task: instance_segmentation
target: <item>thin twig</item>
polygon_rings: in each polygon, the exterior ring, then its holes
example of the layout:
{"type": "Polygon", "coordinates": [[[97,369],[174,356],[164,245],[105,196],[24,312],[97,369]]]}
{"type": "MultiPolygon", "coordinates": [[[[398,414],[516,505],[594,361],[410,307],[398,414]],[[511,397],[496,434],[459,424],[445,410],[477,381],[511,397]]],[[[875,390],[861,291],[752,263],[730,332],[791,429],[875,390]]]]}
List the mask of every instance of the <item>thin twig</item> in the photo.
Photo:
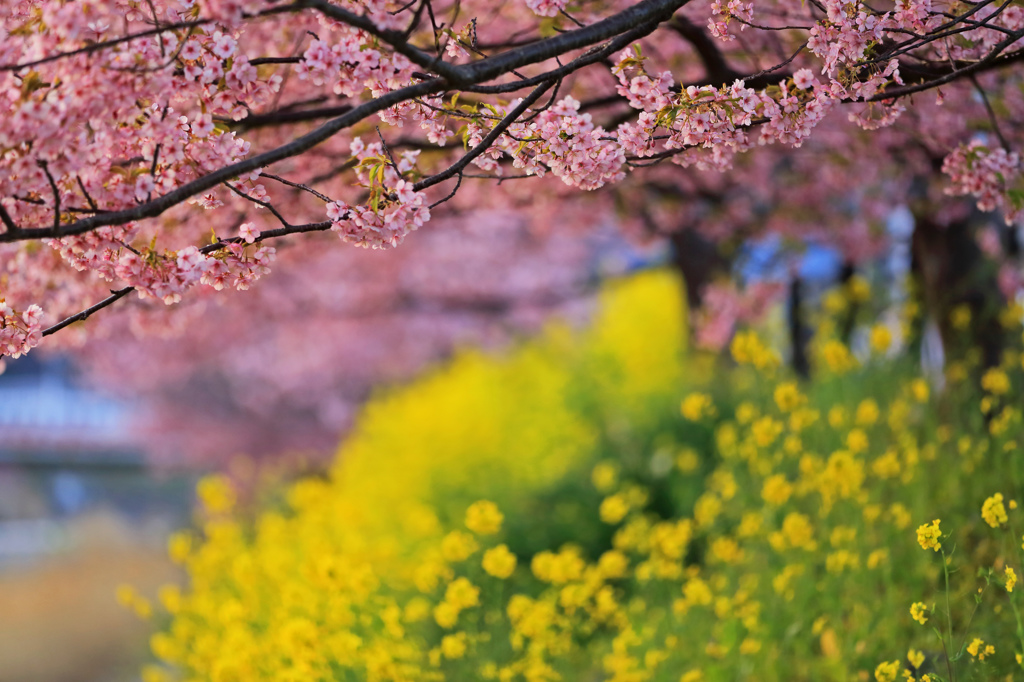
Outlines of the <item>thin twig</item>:
{"type": "Polygon", "coordinates": [[[396,173],[400,175],[401,174],[393,156],[382,134],[379,126],[376,126],[376,131],[381,142],[383,150],[389,160],[391,166],[396,173]]]}
{"type": "Polygon", "coordinates": [[[252,197],[238,189],[228,182],[223,184],[231,191],[240,197],[269,210],[282,224],[286,228],[291,227],[291,225],[270,202],[266,202],[252,197]]]}
{"type": "Polygon", "coordinates": [[[315,196],[328,204],[333,201],[331,198],[319,192],[304,184],[301,184],[290,181],[276,175],[264,172],[260,176],[271,179],[288,186],[305,191],[315,196]]]}
{"type": "Polygon", "coordinates": [[[980,96],[988,115],[994,132],[1000,142],[1003,149],[1009,153],[1010,147],[1002,132],[995,112],[984,90],[979,83],[973,74],[968,77],[980,96]]]}
{"type": "Polygon", "coordinates": [[[48,168],[48,164],[44,161],[39,161],[39,164],[46,176],[51,187],[54,198],[54,216],[53,229],[56,230],[60,227],[60,208],[61,206],[59,190],[53,177],[48,168]]]}
{"type": "Polygon", "coordinates": [[[463,177],[463,173],[460,171],[457,176],[457,182],[455,186],[449,194],[443,198],[429,205],[429,209],[433,209],[437,206],[448,201],[449,200],[454,197],[461,185],[463,177]]]}
{"type": "Polygon", "coordinates": [[[95,212],[100,212],[98,207],[87,190],[80,176],[76,175],[76,180],[78,185],[82,192],[84,197],[91,208],[95,212]]]}
{"type": "Polygon", "coordinates": [[[529,94],[490,131],[477,145],[446,170],[417,182],[414,186],[415,191],[420,191],[450,178],[461,172],[470,162],[490,148],[499,137],[536,101],[549,89],[554,85],[555,81],[549,80],[538,86],[529,94]]]}

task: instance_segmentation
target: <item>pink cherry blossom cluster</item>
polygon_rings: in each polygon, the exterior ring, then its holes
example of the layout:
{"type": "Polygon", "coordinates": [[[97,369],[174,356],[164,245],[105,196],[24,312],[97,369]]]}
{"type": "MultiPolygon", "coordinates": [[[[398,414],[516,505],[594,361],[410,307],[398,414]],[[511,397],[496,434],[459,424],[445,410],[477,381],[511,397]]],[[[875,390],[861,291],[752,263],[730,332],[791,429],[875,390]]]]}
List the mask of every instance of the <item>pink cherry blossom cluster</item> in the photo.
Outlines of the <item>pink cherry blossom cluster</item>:
{"type": "Polygon", "coordinates": [[[526,0],[527,7],[539,16],[548,17],[554,17],[560,12],[564,10],[567,4],[567,0],[526,0]]]}
{"type": "Polygon", "coordinates": [[[59,252],[62,258],[78,271],[91,271],[107,282],[121,281],[137,290],[140,298],[155,298],[169,305],[178,302],[185,291],[200,282],[220,291],[228,284],[239,290],[249,289],[250,284],[269,272],[269,265],[275,258],[275,248],[260,245],[251,255],[247,247],[261,236],[251,223],[243,224],[239,229],[241,241],[229,241],[222,250],[208,256],[192,245],[175,252],[161,253],[153,249],[138,250],[129,245],[140,228],[135,222],[122,227],[107,227],[85,234],[51,241],[50,246],[59,252]]]}
{"type": "Polygon", "coordinates": [[[119,257],[115,267],[117,277],[135,287],[139,297],[143,299],[150,298],[160,300],[169,305],[179,302],[184,291],[199,281],[208,265],[208,258],[199,253],[197,247],[188,247],[177,254],[166,255],[155,252],[146,253],[124,250],[119,257]]]}
{"type": "Polygon", "coordinates": [[[359,161],[357,175],[361,183],[369,189],[373,200],[370,205],[353,206],[341,201],[330,202],[327,206],[327,216],[332,222],[332,230],[338,233],[343,241],[363,248],[382,249],[398,246],[409,232],[414,231],[430,220],[430,213],[425,194],[414,189],[414,183],[402,177],[413,172],[419,151],[405,151],[396,162],[380,141],[367,145],[357,136],[351,144],[351,155],[359,161]]]}
{"type": "Polygon", "coordinates": [[[408,83],[412,72],[412,63],[401,54],[383,52],[374,48],[375,40],[367,33],[338,23],[332,36],[337,41],[332,44],[316,38],[305,52],[298,68],[299,79],[307,79],[318,85],[333,83],[334,93],[351,97],[357,96],[368,89],[376,96],[408,83]]]}
{"type": "MultiPolygon", "coordinates": [[[[1006,31],[1020,31],[1024,26],[1024,8],[1018,5],[1007,6],[991,5],[980,8],[972,17],[979,24],[976,28],[962,31],[962,40],[950,41],[948,45],[944,45],[941,54],[945,59],[964,60],[978,59],[979,55],[988,51],[1007,38],[1006,31]]],[[[1024,45],[1024,39],[1016,41],[1011,49],[1018,49],[1024,45]]]]}
{"type": "Polygon", "coordinates": [[[421,130],[426,132],[428,140],[433,144],[443,146],[453,134],[448,125],[448,118],[444,113],[445,104],[441,96],[423,97],[419,100],[408,100],[380,112],[379,116],[382,121],[397,128],[402,128],[406,122],[418,123],[421,130]]]}
{"type": "Polygon", "coordinates": [[[618,67],[618,80],[617,93],[627,99],[631,107],[644,111],[657,111],[667,107],[671,102],[672,96],[672,87],[675,83],[671,71],[664,71],[654,80],[643,71],[631,78],[627,78],[624,63],[637,61],[628,53],[623,53],[623,58],[618,67]]]}
{"type": "Polygon", "coordinates": [[[4,298],[0,296],[0,374],[5,370],[4,356],[18,358],[40,343],[42,330],[41,323],[43,312],[38,305],[32,304],[20,313],[7,304],[4,298]]]}
{"type": "Polygon", "coordinates": [[[825,0],[823,4],[827,12],[826,18],[812,27],[807,47],[812,53],[823,59],[823,73],[835,77],[842,66],[854,66],[863,60],[871,44],[882,40],[887,34],[886,28],[891,24],[888,13],[881,18],[876,14],[858,3],[847,0],[825,0]]]}
{"type": "Polygon", "coordinates": [[[60,253],[63,260],[80,272],[90,271],[109,283],[115,281],[119,276],[117,271],[121,253],[126,250],[139,231],[138,223],[132,222],[123,226],[105,227],[83,234],[50,241],[49,246],[60,253]]]}
{"type": "Polygon", "coordinates": [[[950,178],[952,185],[944,191],[950,195],[970,195],[976,198],[979,209],[986,211],[1001,210],[1007,224],[1012,224],[1024,217],[1024,189],[1021,182],[1022,176],[1021,160],[1018,154],[1001,148],[991,148],[978,139],[961,146],[945,157],[942,169],[950,178]]]}
{"type": "MultiPolygon", "coordinates": [[[[823,60],[823,73],[832,78],[834,83],[848,84],[859,79],[862,64],[872,47],[886,40],[903,41],[908,35],[920,35],[935,31],[952,17],[945,7],[935,6],[934,0],[897,0],[892,11],[878,12],[861,3],[850,0],[823,0],[827,16],[812,27],[807,45],[811,52],[823,60]]],[[[1024,9],[994,4],[978,8],[971,18],[973,28],[963,27],[957,30],[958,40],[932,41],[922,55],[938,60],[976,60],[1006,38],[1006,32],[1019,30],[1024,24],[1024,9]]],[[[855,98],[867,99],[877,92],[880,82],[865,82],[863,92],[853,90],[849,93],[855,98]]]]}
{"type": "MultiPolygon", "coordinates": [[[[625,154],[613,135],[593,123],[590,113],[579,113],[580,102],[569,95],[527,121],[510,124],[506,133],[500,136],[496,144],[496,151],[506,153],[513,158],[513,166],[531,175],[542,176],[549,170],[567,185],[586,190],[594,190],[609,182],[617,182],[624,177],[625,154]]],[[[481,143],[485,131],[479,124],[470,128],[468,142],[473,146],[481,143]]],[[[493,168],[495,155],[487,159],[485,155],[477,159],[477,164],[486,169],[493,168]]],[[[506,113],[516,107],[522,100],[516,100],[507,104],[506,113]]]]}
{"type": "Polygon", "coordinates": [[[239,291],[248,290],[253,283],[270,272],[270,265],[276,258],[276,248],[260,244],[251,253],[248,245],[254,243],[259,237],[259,233],[250,222],[239,227],[241,241],[228,242],[224,250],[205,257],[191,246],[178,253],[177,262],[183,267],[191,267],[200,271],[200,282],[218,291],[229,285],[239,291]]]}
{"type": "MultiPolygon", "coordinates": [[[[214,130],[217,116],[238,120],[270,100],[280,87],[281,75],[272,73],[263,78],[240,50],[237,36],[227,30],[164,32],[118,43],[105,50],[71,57],[16,71],[0,71],[0,113],[8,123],[0,128],[0,147],[8,151],[0,158],[0,196],[41,196],[43,203],[16,203],[7,210],[22,228],[52,223],[57,202],[63,208],[86,205],[109,211],[125,209],[170,191],[205,172],[235,161],[248,152],[248,145],[230,133],[219,134],[214,130]]],[[[33,10],[40,3],[15,3],[0,35],[0,64],[27,63],[85,41],[102,41],[139,28],[148,28],[153,19],[127,2],[92,3],[84,27],[79,9],[72,12],[65,3],[43,3],[41,19],[33,10]],[[7,30],[17,27],[18,36],[7,36],[7,30]]],[[[152,10],[173,21],[193,18],[190,2],[184,11],[176,0],[152,3],[152,10]]],[[[236,3],[213,3],[230,14],[243,5],[236,3]]],[[[217,205],[209,195],[202,200],[208,205],[217,205]]]]}
{"type": "Polygon", "coordinates": [[[747,27],[747,23],[753,20],[753,3],[740,0],[729,0],[725,4],[720,0],[715,0],[711,5],[711,11],[715,14],[708,19],[708,27],[711,35],[728,43],[736,39],[734,35],[730,33],[730,19],[735,18],[741,20],[740,25],[741,32],[747,27]]]}
{"type": "Polygon", "coordinates": [[[618,91],[636,108],[644,110],[636,123],[628,122],[621,125],[615,133],[625,151],[640,158],[652,156],[657,152],[655,144],[659,128],[668,133],[663,144],[665,150],[688,150],[674,156],[673,161],[684,166],[694,165],[700,169],[728,170],[734,155],[753,146],[776,143],[799,146],[835,104],[833,93],[822,87],[809,69],[799,69],[792,79],[782,82],[770,92],[766,89],[759,91],[746,87],[743,81],[738,80],[728,87],[688,86],[675,94],[671,74],[665,71],[656,79],[649,77],[643,69],[643,61],[628,50],[619,55],[616,71],[619,81],[618,91]],[[758,136],[748,134],[756,120],[759,125],[758,136]],[[639,75],[629,75],[639,67],[639,75]]]}

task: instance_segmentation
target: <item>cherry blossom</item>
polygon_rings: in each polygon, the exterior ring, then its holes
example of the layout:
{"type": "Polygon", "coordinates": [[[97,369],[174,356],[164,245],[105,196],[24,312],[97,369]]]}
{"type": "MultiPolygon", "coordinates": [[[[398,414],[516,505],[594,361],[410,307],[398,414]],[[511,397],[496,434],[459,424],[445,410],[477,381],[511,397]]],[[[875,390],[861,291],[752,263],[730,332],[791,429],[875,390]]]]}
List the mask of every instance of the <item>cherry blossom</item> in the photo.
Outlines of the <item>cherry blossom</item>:
{"type": "MultiPolygon", "coordinates": [[[[1024,46],[1024,10],[987,0],[965,7],[935,0],[901,0],[881,9],[845,0],[820,2],[718,0],[706,8],[679,0],[613,1],[575,6],[556,0],[402,3],[395,0],[153,0],[142,5],[124,0],[93,0],[83,5],[52,0],[11,0],[0,8],[0,249],[5,263],[0,292],[13,311],[43,310],[37,336],[50,335],[90,316],[128,295],[169,305],[225,289],[246,290],[268,273],[280,244],[302,249],[312,232],[333,231],[347,244],[379,250],[397,247],[457,206],[457,195],[483,183],[482,209],[512,194],[512,180],[532,183],[528,197],[582,191],[697,196],[696,214],[728,195],[727,219],[708,229],[718,241],[754,212],[748,168],[777,169],[824,130],[867,157],[843,162],[859,166],[922,146],[930,162],[913,164],[914,173],[944,169],[947,194],[971,196],[978,207],[1014,222],[1021,214],[1019,57],[1024,46]],[[880,155],[857,136],[870,134],[880,155]]],[[[831,239],[858,253],[875,249],[878,240],[861,238],[883,206],[853,190],[843,200],[863,212],[831,239]]],[[[756,192],[792,203],[788,188],[770,187],[756,192]]],[[[12,311],[10,328],[27,339],[34,333],[12,311]]],[[[656,226],[659,207],[641,206],[645,219],[656,226]]],[[[842,156],[843,143],[816,147],[842,156]]],[[[8,345],[12,355],[39,343],[8,345]]],[[[891,171],[905,189],[909,172],[891,171]]],[[[770,229],[786,232],[781,217],[770,229]]]]}

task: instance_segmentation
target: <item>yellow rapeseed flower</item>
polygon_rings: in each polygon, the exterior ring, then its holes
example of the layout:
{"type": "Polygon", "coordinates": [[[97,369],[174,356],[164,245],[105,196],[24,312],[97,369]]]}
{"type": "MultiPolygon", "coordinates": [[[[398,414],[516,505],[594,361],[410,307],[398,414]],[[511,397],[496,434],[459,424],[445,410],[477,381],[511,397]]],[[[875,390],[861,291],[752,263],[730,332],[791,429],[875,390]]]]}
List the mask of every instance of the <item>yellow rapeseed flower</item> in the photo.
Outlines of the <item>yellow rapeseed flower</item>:
{"type": "Polygon", "coordinates": [[[764,448],[770,446],[782,432],[784,428],[783,424],[767,416],[757,419],[751,426],[751,433],[758,446],[764,448]]]}
{"type": "Polygon", "coordinates": [[[846,283],[847,294],[850,300],[857,303],[865,303],[871,298],[871,288],[870,284],[866,278],[860,275],[853,275],[846,283]]]}
{"type": "Polygon", "coordinates": [[[743,556],[743,552],[737,542],[731,538],[725,537],[720,537],[713,540],[710,546],[710,551],[712,558],[724,563],[729,564],[735,563],[741,560],[743,556]]]}
{"type": "Polygon", "coordinates": [[[479,599],[480,589],[472,584],[466,577],[459,577],[449,584],[446,589],[445,597],[445,601],[455,606],[461,610],[475,606],[479,604],[479,599]]]}
{"type": "Polygon", "coordinates": [[[910,614],[914,620],[923,625],[927,623],[928,617],[928,610],[926,605],[922,602],[914,602],[910,608],[910,614]]]}
{"type": "Polygon", "coordinates": [[[629,568],[629,559],[625,554],[617,550],[608,550],[601,555],[598,562],[598,568],[602,576],[606,579],[617,579],[625,577],[629,568]]]}
{"type": "Polygon", "coordinates": [[[749,538],[758,535],[761,529],[763,521],[762,513],[757,512],[745,512],[742,517],[736,534],[741,538],[749,538]]]}
{"type": "Polygon", "coordinates": [[[788,500],[792,493],[793,488],[786,478],[785,474],[774,474],[765,480],[762,490],[762,499],[770,505],[777,506],[781,506],[788,500]]]}
{"type": "Polygon", "coordinates": [[[782,528],[782,533],[790,547],[795,548],[803,548],[812,551],[816,548],[816,544],[813,539],[813,526],[809,517],[798,512],[791,512],[783,519],[782,528]]]}
{"type": "Polygon", "coordinates": [[[966,330],[970,325],[972,316],[969,306],[965,304],[961,304],[953,308],[950,314],[950,321],[955,330],[961,331],[966,330]]]}
{"type": "Polygon", "coordinates": [[[687,447],[681,450],[675,459],[675,463],[680,472],[685,473],[693,473],[699,466],[700,462],[700,458],[697,452],[692,448],[687,447]]]}
{"type": "Polygon", "coordinates": [[[740,424],[746,424],[751,422],[759,416],[759,411],[756,405],[748,401],[743,401],[737,406],[735,414],[736,421],[740,424]]]}
{"type": "Polygon", "coordinates": [[[857,454],[866,451],[869,446],[869,440],[866,433],[861,428],[853,428],[848,434],[846,440],[846,444],[848,448],[852,453],[857,454]]]}
{"type": "Polygon", "coordinates": [[[920,651],[912,649],[908,650],[907,658],[909,663],[915,670],[920,669],[924,662],[926,656],[920,651]]]}
{"type": "Polygon", "coordinates": [[[762,646],[761,641],[747,636],[741,643],[739,649],[739,653],[746,655],[752,655],[759,652],[762,646]]]}
{"type": "Polygon", "coordinates": [[[681,412],[684,417],[691,421],[698,421],[707,416],[714,416],[716,412],[712,398],[708,395],[703,393],[695,392],[685,397],[681,404],[681,412]]]}
{"type": "Polygon", "coordinates": [[[878,403],[873,399],[869,398],[860,402],[856,410],[855,416],[855,420],[858,425],[865,426],[869,426],[873,425],[877,422],[880,413],[878,403]]]}
{"type": "Polygon", "coordinates": [[[684,599],[688,605],[708,605],[712,603],[713,597],[712,593],[707,583],[700,578],[694,577],[689,580],[682,588],[684,599]]]}
{"type": "Polygon", "coordinates": [[[457,623],[460,611],[455,605],[448,602],[442,602],[435,607],[433,612],[435,620],[439,626],[446,629],[450,629],[457,623]]]}
{"type": "Polygon", "coordinates": [[[591,480],[595,488],[602,493],[609,492],[618,483],[618,468],[613,462],[601,462],[594,467],[591,474],[591,480]]]}
{"type": "Polygon", "coordinates": [[[913,397],[917,402],[922,403],[927,402],[930,394],[930,389],[926,380],[922,378],[915,378],[910,385],[910,390],[913,397]]]}
{"type": "Polygon", "coordinates": [[[774,400],[781,412],[790,412],[799,407],[807,400],[800,392],[795,382],[790,381],[781,383],[774,389],[774,400]]]}
{"type": "Polygon", "coordinates": [[[158,599],[166,611],[172,615],[176,613],[180,610],[182,603],[182,597],[181,590],[177,585],[169,584],[160,587],[158,593],[158,599]]]}
{"type": "Polygon", "coordinates": [[[1006,511],[1003,502],[1003,494],[997,493],[984,501],[981,512],[984,520],[993,528],[997,528],[1006,523],[1008,519],[1006,511]]]}
{"type": "Polygon", "coordinates": [[[482,500],[474,503],[468,507],[465,516],[465,526],[478,535],[490,535],[499,532],[504,516],[493,502],[482,500]]]}
{"type": "Polygon", "coordinates": [[[599,508],[599,514],[602,521],[608,524],[617,524],[623,520],[630,510],[630,507],[625,495],[621,493],[618,493],[605,498],[602,502],[599,508]]]}
{"type": "Polygon", "coordinates": [[[517,558],[504,543],[499,545],[486,551],[483,556],[482,565],[485,571],[490,575],[500,579],[506,579],[514,572],[517,562],[517,558]]]}
{"type": "Polygon", "coordinates": [[[990,644],[986,644],[981,638],[974,638],[971,643],[967,648],[968,653],[973,657],[981,661],[985,660],[985,658],[994,654],[995,650],[994,646],[990,644]]]}
{"type": "Polygon", "coordinates": [[[231,510],[236,501],[236,496],[230,481],[224,475],[210,475],[201,479],[197,485],[197,496],[205,510],[214,514],[222,514],[231,510]]]}
{"type": "Polygon", "coordinates": [[[1010,389],[1010,380],[1006,372],[999,368],[994,367],[987,370],[982,377],[981,381],[981,385],[984,390],[992,394],[997,396],[1006,394],[1010,389]]]}
{"type": "Polygon", "coordinates": [[[900,474],[900,465],[899,458],[896,451],[889,449],[872,463],[872,470],[874,474],[880,478],[885,479],[894,478],[900,474]]]}
{"type": "Polygon", "coordinates": [[[476,552],[479,546],[477,542],[472,535],[460,530],[453,530],[444,537],[441,543],[441,552],[444,559],[450,562],[456,562],[463,561],[476,552]]]}
{"type": "Polygon", "coordinates": [[[792,432],[799,432],[810,426],[818,420],[820,416],[820,411],[810,408],[801,408],[790,414],[789,426],[792,432]]]}
{"type": "Polygon", "coordinates": [[[1005,586],[1008,592],[1012,592],[1015,585],[1017,581],[1017,575],[1012,567],[1006,567],[1005,572],[1005,577],[1006,579],[1005,586]]]}
{"type": "Polygon", "coordinates": [[[876,667],[874,675],[877,682],[895,682],[900,672],[900,662],[898,660],[889,662],[883,662],[876,667]]]}
{"type": "Polygon", "coordinates": [[[586,563],[580,555],[577,548],[568,546],[556,553],[549,551],[543,551],[535,555],[531,561],[531,571],[541,581],[558,585],[577,580],[581,577],[586,563]]]}
{"type": "Polygon", "coordinates": [[[842,312],[847,307],[847,299],[841,289],[832,289],[826,293],[822,300],[823,308],[830,314],[835,315],[842,312]]]}
{"type": "Polygon", "coordinates": [[[188,558],[191,552],[193,543],[191,534],[185,531],[176,531],[169,536],[168,543],[168,555],[173,562],[180,564],[185,562],[188,558]]]}
{"type": "Polygon", "coordinates": [[[465,632],[447,635],[442,638],[441,645],[441,652],[445,658],[452,659],[457,659],[461,658],[465,655],[467,648],[467,637],[465,632]]]}
{"type": "Polygon", "coordinates": [[[940,541],[941,535],[941,531],[939,527],[940,519],[935,519],[929,524],[923,524],[917,530],[917,538],[919,543],[923,549],[931,549],[937,552],[941,547],[940,541]]]}
{"type": "Polygon", "coordinates": [[[892,334],[888,327],[883,324],[877,324],[870,330],[869,341],[870,346],[875,353],[882,354],[888,351],[892,343],[892,334]]]}
{"type": "Polygon", "coordinates": [[[843,374],[857,367],[857,361],[851,353],[846,345],[835,339],[831,339],[824,344],[822,348],[822,355],[830,371],[836,374],[843,374]]]}

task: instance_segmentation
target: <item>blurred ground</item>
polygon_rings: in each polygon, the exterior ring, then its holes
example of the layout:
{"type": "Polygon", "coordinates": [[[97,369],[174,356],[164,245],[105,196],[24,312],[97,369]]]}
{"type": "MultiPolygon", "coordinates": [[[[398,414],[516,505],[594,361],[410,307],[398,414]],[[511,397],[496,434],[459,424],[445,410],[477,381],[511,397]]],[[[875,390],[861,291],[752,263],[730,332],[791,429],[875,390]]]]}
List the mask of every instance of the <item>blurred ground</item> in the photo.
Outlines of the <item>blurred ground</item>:
{"type": "Polygon", "coordinates": [[[78,517],[65,524],[73,546],[56,553],[13,565],[0,566],[0,682],[115,682],[138,679],[138,667],[147,657],[149,624],[119,606],[114,597],[117,586],[126,582],[138,588],[144,595],[152,599],[158,586],[182,579],[176,567],[166,557],[162,543],[156,542],[167,530],[130,524],[112,511],[95,511],[78,517]]]}

